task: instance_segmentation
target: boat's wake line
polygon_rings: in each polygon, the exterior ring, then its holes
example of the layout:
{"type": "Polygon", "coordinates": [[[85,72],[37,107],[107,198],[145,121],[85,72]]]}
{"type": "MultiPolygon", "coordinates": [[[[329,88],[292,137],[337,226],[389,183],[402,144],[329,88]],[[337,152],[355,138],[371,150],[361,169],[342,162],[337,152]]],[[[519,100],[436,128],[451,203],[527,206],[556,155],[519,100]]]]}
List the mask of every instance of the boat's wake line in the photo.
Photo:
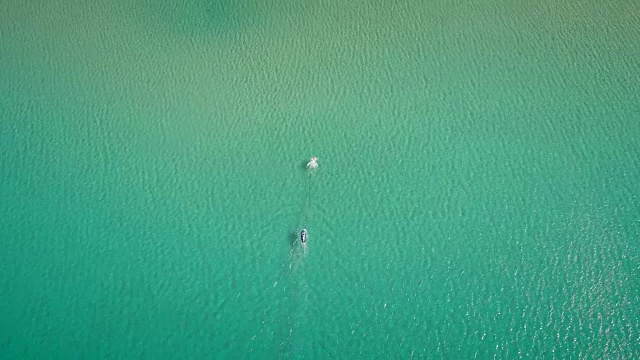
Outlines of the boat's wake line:
{"type": "Polygon", "coordinates": [[[304,353],[305,339],[303,330],[307,325],[307,314],[309,295],[309,288],[304,268],[307,251],[306,244],[296,242],[290,252],[289,257],[289,275],[291,280],[290,285],[290,291],[292,303],[288,313],[288,331],[287,336],[281,344],[282,355],[286,358],[295,357],[299,354],[304,353]]]}
{"type": "Polygon", "coordinates": [[[311,209],[312,191],[312,181],[314,176],[314,172],[308,172],[306,180],[306,196],[302,206],[300,218],[296,232],[297,234],[301,234],[301,230],[305,232],[305,242],[307,233],[311,209]]]}
{"type": "Polygon", "coordinates": [[[304,346],[310,342],[305,341],[304,329],[308,327],[307,312],[309,297],[309,288],[306,275],[304,268],[308,250],[307,243],[308,226],[311,208],[312,188],[312,179],[315,174],[315,170],[318,166],[317,161],[317,157],[312,157],[311,161],[307,164],[306,185],[306,193],[300,214],[300,218],[295,232],[295,236],[289,256],[288,267],[288,274],[290,278],[290,298],[292,302],[291,306],[288,312],[288,331],[286,337],[281,344],[281,351],[284,358],[292,358],[299,357],[298,354],[304,354],[304,346]]]}

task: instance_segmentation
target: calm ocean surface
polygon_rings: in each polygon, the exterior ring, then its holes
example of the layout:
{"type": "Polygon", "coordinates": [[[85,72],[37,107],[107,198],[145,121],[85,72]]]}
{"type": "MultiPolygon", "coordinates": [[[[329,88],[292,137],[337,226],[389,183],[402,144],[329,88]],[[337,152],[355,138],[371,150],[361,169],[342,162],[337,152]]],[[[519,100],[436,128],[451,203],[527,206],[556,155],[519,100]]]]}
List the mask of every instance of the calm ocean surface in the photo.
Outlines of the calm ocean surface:
{"type": "Polygon", "coordinates": [[[192,0],[145,1],[7,0],[0,7],[0,357],[4,359],[198,358],[369,359],[640,359],[640,3],[633,1],[482,0],[478,1],[192,0]],[[308,173],[303,166],[312,155],[319,156],[320,169],[308,173]],[[303,226],[309,230],[309,243],[304,249],[296,239],[303,226]]]}

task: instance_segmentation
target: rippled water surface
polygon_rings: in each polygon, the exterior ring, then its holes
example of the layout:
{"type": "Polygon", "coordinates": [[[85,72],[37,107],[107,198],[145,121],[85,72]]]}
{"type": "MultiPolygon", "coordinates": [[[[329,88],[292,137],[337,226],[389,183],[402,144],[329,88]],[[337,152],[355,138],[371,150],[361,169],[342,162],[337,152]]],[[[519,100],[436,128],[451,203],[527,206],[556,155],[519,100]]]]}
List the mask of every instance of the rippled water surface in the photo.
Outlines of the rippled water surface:
{"type": "Polygon", "coordinates": [[[640,5],[630,1],[530,1],[525,4],[503,1],[285,1],[106,1],[4,1],[0,17],[0,358],[267,358],[632,359],[640,357],[640,91],[640,5]],[[311,155],[319,156],[319,169],[309,173],[303,166],[311,155]],[[301,228],[310,230],[305,248],[297,241],[301,228]]]}

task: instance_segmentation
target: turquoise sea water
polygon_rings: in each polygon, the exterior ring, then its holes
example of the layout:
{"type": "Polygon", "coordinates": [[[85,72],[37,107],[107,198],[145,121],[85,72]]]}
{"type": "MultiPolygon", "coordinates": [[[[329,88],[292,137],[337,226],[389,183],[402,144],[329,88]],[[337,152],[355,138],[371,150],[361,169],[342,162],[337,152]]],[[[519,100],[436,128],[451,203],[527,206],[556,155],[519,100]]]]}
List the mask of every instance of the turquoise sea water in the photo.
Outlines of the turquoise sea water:
{"type": "Polygon", "coordinates": [[[344,358],[552,359],[585,358],[631,359],[640,357],[640,22],[640,5],[630,1],[474,1],[228,1],[4,1],[0,15],[0,358],[344,358]],[[320,169],[310,174],[303,166],[310,156],[319,155],[320,169]],[[306,249],[295,240],[302,226],[310,230],[306,249]]]}

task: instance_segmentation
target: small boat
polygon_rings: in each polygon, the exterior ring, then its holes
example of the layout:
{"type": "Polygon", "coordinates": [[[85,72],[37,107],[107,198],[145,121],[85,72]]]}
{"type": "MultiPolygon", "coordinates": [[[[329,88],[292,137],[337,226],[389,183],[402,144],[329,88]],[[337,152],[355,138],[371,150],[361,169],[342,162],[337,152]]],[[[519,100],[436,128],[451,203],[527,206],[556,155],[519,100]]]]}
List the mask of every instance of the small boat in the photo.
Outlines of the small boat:
{"type": "Polygon", "coordinates": [[[314,169],[318,167],[318,162],[317,164],[318,158],[314,156],[310,160],[307,164],[306,167],[308,169],[314,169]]]}
{"type": "Polygon", "coordinates": [[[306,242],[307,238],[307,231],[306,229],[302,229],[301,233],[300,234],[301,242],[304,243],[306,242]]]}

